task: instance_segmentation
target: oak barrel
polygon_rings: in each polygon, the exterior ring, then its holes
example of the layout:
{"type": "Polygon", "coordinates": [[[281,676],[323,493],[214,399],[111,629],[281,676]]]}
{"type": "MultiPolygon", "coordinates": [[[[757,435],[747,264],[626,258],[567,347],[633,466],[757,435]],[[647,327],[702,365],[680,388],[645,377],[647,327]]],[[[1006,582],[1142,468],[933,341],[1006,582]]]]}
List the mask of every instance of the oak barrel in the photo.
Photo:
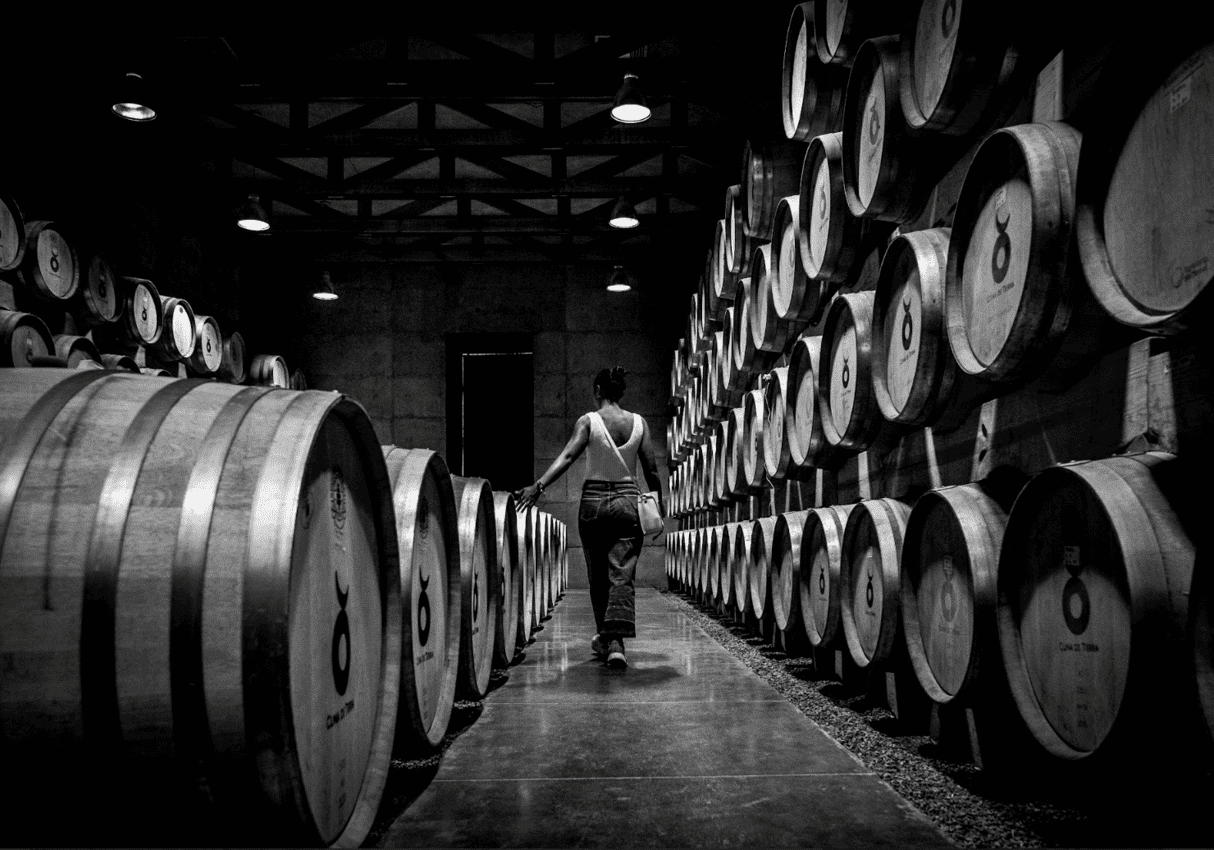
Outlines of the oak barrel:
{"type": "MultiPolygon", "coordinates": [[[[209,377],[215,375],[222,365],[223,351],[223,339],[217,322],[213,317],[195,314],[195,347],[187,362],[192,372],[200,376],[209,377]]],[[[284,388],[290,388],[289,383],[273,384],[284,388]]],[[[167,326],[165,333],[169,332],[167,326]]]]}
{"type": "Polygon", "coordinates": [[[912,222],[923,211],[939,177],[961,151],[946,137],[931,137],[910,128],[905,121],[899,101],[899,64],[900,36],[890,35],[866,41],[860,48],[848,80],[842,136],[844,187],[846,201],[852,214],[900,223],[912,222]]]}
{"type": "Polygon", "coordinates": [[[840,580],[840,609],[847,645],[853,661],[860,667],[883,663],[893,655],[899,635],[900,581],[899,559],[910,507],[901,501],[885,498],[859,502],[849,514],[844,533],[840,580]]]}
{"type": "Polygon", "coordinates": [[[773,295],[777,270],[773,264],[773,252],[771,243],[764,243],[757,248],[752,257],[749,277],[751,285],[749,292],[752,302],[749,314],[751,332],[755,348],[776,357],[782,353],[793,333],[793,324],[780,319],[776,313],[773,295]]]}
{"type": "Polygon", "coordinates": [[[250,806],[280,827],[276,834],[311,844],[359,846],[372,824],[386,780],[396,720],[401,643],[399,579],[389,484],[369,420],[358,404],[338,394],[272,395],[204,382],[129,377],[109,372],[40,369],[3,372],[5,406],[0,411],[0,640],[7,662],[0,669],[0,701],[8,771],[38,770],[71,757],[75,773],[115,768],[145,796],[180,780],[207,785],[215,799],[250,806]]]}
{"type": "Polygon", "coordinates": [[[1214,740],[1214,575],[1210,568],[1208,544],[1201,548],[1194,568],[1189,598],[1189,631],[1192,663],[1195,672],[1198,701],[1210,740],[1214,740]]]}
{"type": "Polygon", "coordinates": [[[734,539],[730,549],[730,553],[734,583],[734,608],[740,615],[752,611],[750,597],[751,545],[754,532],[754,522],[749,520],[738,522],[734,535],[734,539]]]}
{"type": "Polygon", "coordinates": [[[511,493],[495,491],[493,495],[497,542],[496,549],[499,565],[499,606],[500,610],[495,629],[494,660],[495,665],[505,667],[511,665],[517,649],[521,583],[518,576],[520,559],[515,503],[511,493]]]}
{"type": "Polygon", "coordinates": [[[517,642],[520,649],[524,649],[529,642],[532,631],[534,592],[533,586],[534,582],[535,556],[531,514],[536,509],[532,507],[517,512],[516,522],[519,551],[519,565],[520,603],[517,642]]]}
{"type": "Polygon", "coordinates": [[[100,355],[101,362],[105,369],[113,371],[122,371],[137,374],[141,373],[140,368],[136,360],[132,356],[124,354],[104,353],[100,355]]]}
{"type": "Polygon", "coordinates": [[[749,542],[749,558],[748,573],[750,600],[750,609],[756,618],[762,619],[771,613],[771,558],[774,546],[774,536],[777,517],[766,517],[751,521],[752,531],[749,542]]]}
{"type": "Polygon", "coordinates": [[[1082,282],[1068,275],[1080,133],[1063,123],[1040,123],[1007,127],[994,132],[983,141],[970,165],[958,200],[948,250],[946,309],[949,344],[961,370],[991,382],[1008,383],[1029,380],[1045,371],[1064,372],[1069,363],[1088,361],[1100,353],[1096,344],[1083,330],[1095,331],[1086,320],[1095,307],[1082,282]]]}
{"type": "Polygon", "coordinates": [[[67,361],[68,368],[77,369],[84,360],[101,363],[101,356],[95,345],[89,337],[64,334],[54,336],[54,347],[55,355],[67,361]]]}
{"type": "Polygon", "coordinates": [[[719,592],[719,600],[727,611],[734,603],[735,599],[735,582],[734,571],[735,567],[733,549],[735,545],[738,523],[731,522],[723,524],[718,554],[720,567],[719,592]]]}
{"type": "Polygon", "coordinates": [[[764,395],[763,454],[765,472],[770,479],[802,478],[802,470],[791,462],[790,435],[787,429],[788,367],[778,367],[770,372],[764,395]]]}
{"type": "Polygon", "coordinates": [[[721,573],[720,558],[722,549],[721,540],[724,530],[722,526],[716,525],[707,529],[707,548],[706,571],[705,592],[709,603],[714,605],[719,598],[721,573]]]}
{"type": "Polygon", "coordinates": [[[801,550],[804,540],[803,534],[809,511],[791,511],[779,515],[774,528],[770,575],[772,608],[776,626],[781,630],[800,630],[801,620],[800,608],[801,564],[801,550]]]}
{"type": "Polygon", "coordinates": [[[997,612],[999,642],[1015,704],[1034,737],[1051,755],[1068,760],[1088,759],[1099,754],[1159,749],[1161,730],[1178,729],[1192,697],[1185,680],[1193,674],[1184,657],[1188,598],[1196,550],[1169,499],[1189,499],[1184,483],[1192,478],[1180,461],[1162,452],[1059,465],[1035,475],[1019,494],[1009,516],[999,558],[997,612]]]}
{"type": "Polygon", "coordinates": [[[0,367],[29,367],[36,358],[49,356],[55,349],[55,343],[49,330],[41,319],[33,314],[0,309],[0,367]]]}
{"type": "MultiPolygon", "coordinates": [[[[905,120],[911,128],[929,130],[956,137],[978,132],[998,122],[1021,96],[1021,90],[1035,64],[1023,44],[1017,44],[1018,21],[1010,21],[1005,9],[986,4],[956,0],[923,0],[916,14],[908,17],[901,42],[899,99],[905,120]]],[[[1026,9],[1021,15],[1030,18],[1034,13],[1026,9]]]]}
{"type": "Polygon", "coordinates": [[[1085,137],[1077,190],[1076,239],[1084,273],[1095,298],[1114,320],[1132,327],[1169,335],[1201,324],[1208,311],[1208,286],[1214,276],[1208,200],[1214,192],[1210,125],[1214,107],[1214,46],[1203,23],[1186,28],[1178,25],[1155,50],[1144,52],[1136,39],[1133,48],[1110,57],[1100,79],[1098,118],[1085,137]]]}
{"type": "Polygon", "coordinates": [[[100,348],[130,353],[141,346],[150,347],[159,341],[163,328],[163,308],[158,290],[151,281],[141,278],[118,276],[117,283],[122,306],[117,321],[95,328],[94,337],[100,348]]]}
{"type": "Polygon", "coordinates": [[[745,398],[742,439],[742,464],[739,482],[744,492],[751,494],[760,493],[765,481],[763,453],[764,395],[762,389],[756,389],[747,393],[745,398]]]}
{"type": "Polygon", "coordinates": [[[234,332],[229,336],[224,338],[222,345],[222,356],[218,374],[222,378],[234,384],[243,384],[246,378],[245,357],[245,347],[243,338],[238,332],[234,332]]]}
{"type": "Polygon", "coordinates": [[[744,224],[744,210],[745,200],[742,183],[727,187],[724,208],[725,253],[723,258],[725,269],[732,274],[740,276],[753,251],[752,237],[747,234],[744,224]]]}
{"type": "Polygon", "coordinates": [[[25,248],[21,263],[16,274],[18,280],[33,293],[44,299],[54,302],[66,302],[78,291],[80,276],[79,262],[75,248],[65,237],[57,224],[50,221],[31,221],[25,223],[25,248]]]}
{"type": "Polygon", "coordinates": [[[197,321],[193,310],[186,300],[174,297],[160,296],[165,330],[153,347],[156,352],[171,361],[182,361],[189,360],[197,348],[197,321]]]}
{"type": "Polygon", "coordinates": [[[738,407],[731,410],[724,424],[725,447],[723,452],[725,467],[724,490],[733,498],[740,498],[748,492],[744,476],[744,464],[743,451],[745,431],[745,408],[738,407]]]}
{"type": "Polygon", "coordinates": [[[1007,510],[975,483],[932,490],[918,499],[908,518],[901,560],[901,607],[906,645],[915,674],[926,693],[939,705],[973,695],[980,675],[1002,675],[995,621],[996,582],[999,555],[1007,520],[1007,510]]]}
{"type": "Polygon", "coordinates": [[[93,253],[82,269],[80,284],[77,294],[73,300],[72,311],[80,327],[88,328],[106,324],[117,320],[123,308],[118,282],[112,268],[103,256],[93,253]]]}
{"type": "Polygon", "coordinates": [[[797,192],[803,150],[799,144],[785,140],[775,140],[767,142],[748,140],[744,148],[740,199],[743,211],[743,226],[745,234],[760,241],[772,239],[775,209],[778,199],[797,192]]]}
{"type": "Polygon", "coordinates": [[[801,201],[798,194],[782,198],[777,206],[774,239],[772,245],[773,276],[770,297],[776,320],[787,323],[795,334],[814,318],[819,309],[820,292],[818,282],[809,280],[802,258],[808,250],[805,231],[801,224],[801,201]]]}
{"type": "Polygon", "coordinates": [[[500,600],[500,579],[498,572],[497,534],[492,488],[486,479],[452,476],[452,485],[456,505],[458,537],[460,556],[461,612],[460,652],[457,690],[468,699],[480,699],[487,693],[492,669],[500,600]]]}
{"type": "Polygon", "coordinates": [[[260,385],[284,388],[289,387],[289,371],[285,361],[280,355],[262,354],[254,355],[249,368],[249,377],[252,382],[260,385]]]}
{"type": "Polygon", "coordinates": [[[852,65],[857,53],[865,41],[897,29],[904,10],[898,0],[815,0],[814,7],[815,35],[815,49],[820,62],[837,65],[852,65]]]}
{"type": "Polygon", "coordinates": [[[801,338],[794,344],[790,357],[787,388],[788,398],[786,405],[792,421],[785,424],[789,447],[790,463],[799,469],[798,477],[807,476],[813,468],[836,469],[851,453],[827,442],[821,421],[824,410],[819,393],[819,375],[821,363],[822,336],[801,338]]]}
{"type": "Polygon", "coordinates": [[[882,263],[874,303],[872,323],[872,373],[874,394],[881,413],[888,421],[909,426],[931,425],[942,420],[947,425],[964,419],[982,394],[977,381],[958,369],[948,343],[945,321],[945,289],[950,228],[936,228],[899,235],[891,242],[882,263]]]}
{"type": "Polygon", "coordinates": [[[794,6],[786,34],[781,79],[781,109],[785,138],[805,142],[822,133],[835,130],[842,117],[843,94],[846,84],[846,70],[835,65],[823,64],[817,58],[814,19],[814,4],[812,0],[794,6]]]}
{"type": "Polygon", "coordinates": [[[896,426],[885,422],[878,405],[873,383],[873,345],[872,318],[875,295],[872,291],[840,295],[835,298],[825,320],[821,346],[819,384],[822,432],[828,443],[852,452],[863,451],[896,433],[896,426]]]}
{"type": "Polygon", "coordinates": [[[843,539],[848,517],[855,505],[838,505],[813,509],[806,516],[802,530],[800,576],[800,612],[807,637],[813,647],[828,648],[834,644],[839,633],[843,539]]]}
{"type": "Polygon", "coordinates": [[[0,191],[0,272],[9,271],[20,266],[24,256],[26,243],[25,224],[19,208],[14,199],[0,191]]]}
{"type": "MultiPolygon", "coordinates": [[[[439,745],[446,734],[457,684],[462,624],[460,558],[457,511],[449,472],[441,456],[429,450],[382,447],[390,479],[400,551],[400,576],[402,592],[403,632],[400,684],[401,700],[394,749],[398,752],[428,752],[439,745]]],[[[294,393],[273,393],[269,396],[290,396],[294,393]]]]}

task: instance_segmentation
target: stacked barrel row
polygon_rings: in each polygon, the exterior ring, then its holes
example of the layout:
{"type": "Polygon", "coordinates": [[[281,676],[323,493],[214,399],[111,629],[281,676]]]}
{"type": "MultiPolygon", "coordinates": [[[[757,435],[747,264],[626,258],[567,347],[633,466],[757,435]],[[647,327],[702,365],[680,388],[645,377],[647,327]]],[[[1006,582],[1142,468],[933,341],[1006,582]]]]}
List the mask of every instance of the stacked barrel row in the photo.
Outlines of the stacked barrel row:
{"type": "Polygon", "coordinates": [[[224,336],[215,317],[196,313],[186,300],[161,294],[151,280],[117,274],[102,252],[80,249],[65,233],[65,229],[53,221],[24,221],[17,203],[0,192],[0,274],[13,288],[12,310],[0,305],[0,367],[57,366],[78,369],[109,369],[167,377],[215,377],[235,384],[245,383],[302,390],[307,388],[302,371],[291,373],[280,355],[258,354],[247,365],[244,340],[238,331],[224,336]]]}
{"type": "Polygon", "coordinates": [[[975,484],[937,488],[913,501],[886,497],[674,532],[667,542],[667,572],[673,584],[703,602],[757,621],[770,620],[790,647],[800,640],[816,650],[841,649],[855,666],[893,674],[899,716],[925,700],[972,709],[991,752],[1016,743],[1009,710],[1045,753],[1064,760],[1098,760],[1159,755],[1162,728],[1181,741],[1198,706],[1214,731],[1214,692],[1210,687],[1214,641],[1214,596],[1208,576],[1195,566],[1194,518],[1181,460],[1161,452],[1056,465],[1027,480],[1006,470],[975,484]]]}
{"type": "Polygon", "coordinates": [[[564,525],[536,509],[516,513],[510,493],[494,493],[485,480],[450,476],[441,456],[427,450],[380,447],[363,407],[347,396],[209,381],[138,377],[122,372],[41,368],[0,370],[0,685],[8,800],[26,800],[73,780],[60,771],[68,762],[90,797],[106,788],[134,790],[108,803],[113,824],[145,821],[144,800],[196,801],[201,787],[236,827],[251,813],[296,843],[358,846],[373,823],[392,758],[431,752],[444,739],[456,695],[477,700],[486,694],[493,665],[506,666],[565,587],[566,539],[564,525]]]}
{"type": "Polygon", "coordinates": [[[1084,134],[1062,122],[1054,46],[995,10],[927,0],[910,7],[821,1],[795,6],[785,42],[782,108],[786,140],[747,144],[740,183],[729,188],[671,370],[671,504],[682,528],[667,541],[669,579],[698,598],[816,647],[845,649],[850,664],[889,673],[891,702],[976,705],[990,728],[1002,728],[1001,700],[1050,755],[1076,760],[1149,745],[1143,740],[1172,696],[1191,706],[1185,683],[1198,680],[1208,724],[1214,729],[1214,672],[1207,581],[1194,566],[1195,552],[1174,458],[1115,458],[1039,470],[1011,509],[1020,481],[984,481],[912,496],[827,505],[839,470],[867,451],[891,460],[911,431],[931,426],[938,439],[966,442],[957,430],[981,404],[1027,386],[1063,394],[1102,357],[1147,334],[1183,335],[1207,313],[1208,239],[1198,234],[1199,192],[1209,193],[1214,154],[1207,126],[1214,100],[1214,52],[1199,32],[1185,35],[1145,61],[1136,44],[1119,45],[1105,58],[1084,134]],[[818,497],[810,510],[761,517],[774,487],[818,497]]]}

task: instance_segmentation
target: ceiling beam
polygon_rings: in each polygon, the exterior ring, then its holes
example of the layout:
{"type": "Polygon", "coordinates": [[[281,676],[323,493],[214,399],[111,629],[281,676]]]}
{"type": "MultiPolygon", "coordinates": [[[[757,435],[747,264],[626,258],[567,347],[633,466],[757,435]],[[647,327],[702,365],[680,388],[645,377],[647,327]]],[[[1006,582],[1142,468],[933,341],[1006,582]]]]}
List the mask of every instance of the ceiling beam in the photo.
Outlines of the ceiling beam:
{"type": "MultiPolygon", "coordinates": [[[[275,219],[273,233],[342,233],[376,235],[438,235],[451,236],[471,234],[505,235],[516,234],[535,234],[558,235],[566,234],[602,236],[623,233],[610,227],[603,216],[592,218],[577,216],[566,219],[556,216],[536,216],[536,211],[530,210],[532,217],[517,215],[428,216],[424,214],[443,202],[418,201],[375,218],[329,217],[321,219],[292,216],[279,216],[275,219]]],[[[642,217],[642,224],[634,233],[647,235],[694,232],[705,227],[707,216],[703,214],[647,215],[642,217]]]]}

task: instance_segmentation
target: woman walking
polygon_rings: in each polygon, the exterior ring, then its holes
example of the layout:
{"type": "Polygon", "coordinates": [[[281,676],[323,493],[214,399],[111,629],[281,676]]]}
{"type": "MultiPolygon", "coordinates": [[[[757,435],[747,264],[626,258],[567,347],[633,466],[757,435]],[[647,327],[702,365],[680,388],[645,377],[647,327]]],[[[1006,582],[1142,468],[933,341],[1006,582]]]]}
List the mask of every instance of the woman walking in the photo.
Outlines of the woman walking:
{"type": "Polygon", "coordinates": [[[638,512],[639,489],[634,476],[638,457],[649,489],[657,493],[660,512],[665,515],[664,502],[648,427],[644,418],[621,407],[620,401],[625,389],[624,368],[601,369],[592,386],[597,409],[578,418],[573,435],[562,452],[537,482],[514,495],[520,511],[534,505],[545,489],[557,480],[584,451],[588,451],[588,467],[580,504],[578,527],[587,563],[590,594],[598,632],[592,641],[592,650],[614,668],[628,667],[623,639],[635,637],[635,572],[643,541],[638,512]]]}

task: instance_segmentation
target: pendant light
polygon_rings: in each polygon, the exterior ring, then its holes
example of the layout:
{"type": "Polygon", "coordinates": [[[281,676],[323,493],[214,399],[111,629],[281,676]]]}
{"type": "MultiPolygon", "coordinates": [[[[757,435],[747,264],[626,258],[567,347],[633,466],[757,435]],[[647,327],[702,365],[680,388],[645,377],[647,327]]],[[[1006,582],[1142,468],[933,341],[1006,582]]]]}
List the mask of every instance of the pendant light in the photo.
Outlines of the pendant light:
{"type": "Polygon", "coordinates": [[[117,95],[111,109],[116,115],[130,121],[142,123],[156,119],[157,113],[148,96],[147,85],[141,75],[132,72],[125,75],[118,88],[117,95]]]}
{"type": "Polygon", "coordinates": [[[329,271],[322,272],[320,282],[312,293],[312,297],[317,300],[324,301],[334,301],[339,298],[333,286],[329,271]]]}
{"type": "Polygon", "coordinates": [[[634,206],[622,195],[614,206],[609,219],[609,225],[614,228],[623,229],[635,228],[640,224],[634,206]]]}
{"type": "Polygon", "coordinates": [[[618,122],[630,124],[641,123],[650,119],[652,113],[640,88],[638,78],[635,74],[626,73],[621,87],[617,93],[611,112],[612,117],[618,122]]]}
{"type": "Polygon", "coordinates": [[[238,226],[249,231],[262,232],[270,229],[267,211],[260,202],[258,195],[249,193],[247,200],[240,208],[237,214],[237,222],[238,226]]]}
{"type": "Polygon", "coordinates": [[[616,265],[606,289],[611,292],[616,293],[631,291],[632,287],[629,281],[629,278],[622,265],[616,265]]]}

